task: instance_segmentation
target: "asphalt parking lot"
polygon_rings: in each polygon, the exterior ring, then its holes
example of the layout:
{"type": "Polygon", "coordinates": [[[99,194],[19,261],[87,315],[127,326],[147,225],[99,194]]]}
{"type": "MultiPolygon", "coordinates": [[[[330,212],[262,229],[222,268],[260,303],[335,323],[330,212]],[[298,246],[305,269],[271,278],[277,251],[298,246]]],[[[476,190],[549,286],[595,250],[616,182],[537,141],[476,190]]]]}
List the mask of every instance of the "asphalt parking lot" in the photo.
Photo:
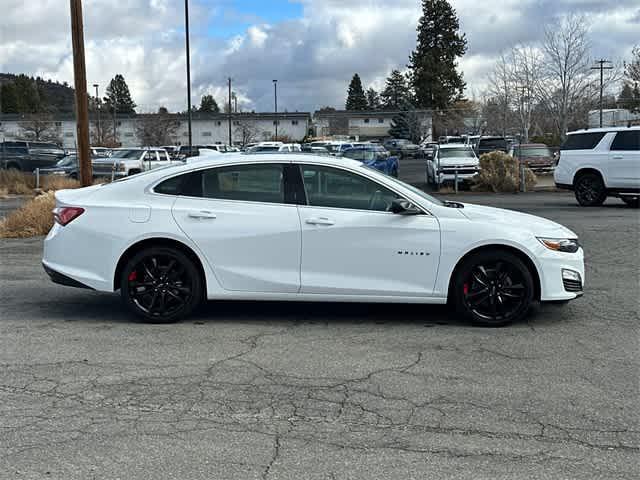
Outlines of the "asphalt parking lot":
{"type": "Polygon", "coordinates": [[[359,304],[209,303],[192,319],[172,326],[135,324],[121,306],[118,295],[65,288],[50,283],[40,266],[42,239],[0,240],[0,478],[77,479],[100,478],[253,479],[393,479],[638,478],[640,442],[639,376],[640,214],[613,198],[600,208],[578,208],[571,194],[465,195],[450,198],[525,211],[561,222],[578,233],[586,251],[586,296],[562,308],[549,306],[538,309],[524,322],[502,329],[474,328],[442,307],[359,304]]]}

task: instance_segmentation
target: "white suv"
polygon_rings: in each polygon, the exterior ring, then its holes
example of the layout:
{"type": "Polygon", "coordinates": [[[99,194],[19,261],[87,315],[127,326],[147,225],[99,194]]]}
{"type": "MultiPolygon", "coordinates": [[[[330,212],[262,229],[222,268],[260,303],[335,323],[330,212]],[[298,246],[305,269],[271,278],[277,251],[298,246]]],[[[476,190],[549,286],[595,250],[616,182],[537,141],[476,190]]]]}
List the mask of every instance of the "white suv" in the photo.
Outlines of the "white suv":
{"type": "Polygon", "coordinates": [[[599,128],[569,132],[566,140],[562,147],[554,175],[554,180],[557,187],[573,190],[578,203],[583,206],[600,206],[608,196],[619,196],[626,204],[638,208],[640,199],[640,126],[632,127],[599,128]]]}

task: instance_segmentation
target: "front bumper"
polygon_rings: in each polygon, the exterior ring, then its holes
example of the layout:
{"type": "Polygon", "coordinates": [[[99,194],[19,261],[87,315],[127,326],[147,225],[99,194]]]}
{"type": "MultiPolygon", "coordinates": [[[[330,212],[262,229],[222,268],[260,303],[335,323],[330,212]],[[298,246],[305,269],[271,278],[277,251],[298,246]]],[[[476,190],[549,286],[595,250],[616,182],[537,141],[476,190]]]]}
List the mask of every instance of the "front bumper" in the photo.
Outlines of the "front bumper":
{"type": "Polygon", "coordinates": [[[538,268],[541,286],[541,301],[565,301],[575,299],[583,295],[585,278],[584,253],[582,247],[575,253],[554,252],[542,246],[539,253],[536,257],[539,263],[538,268]]]}
{"type": "MultiPolygon", "coordinates": [[[[438,174],[437,179],[439,184],[455,183],[456,179],[455,173],[448,173],[442,172],[438,174]]],[[[470,183],[473,179],[479,172],[474,172],[472,173],[458,173],[457,178],[458,183],[470,183]]]]}

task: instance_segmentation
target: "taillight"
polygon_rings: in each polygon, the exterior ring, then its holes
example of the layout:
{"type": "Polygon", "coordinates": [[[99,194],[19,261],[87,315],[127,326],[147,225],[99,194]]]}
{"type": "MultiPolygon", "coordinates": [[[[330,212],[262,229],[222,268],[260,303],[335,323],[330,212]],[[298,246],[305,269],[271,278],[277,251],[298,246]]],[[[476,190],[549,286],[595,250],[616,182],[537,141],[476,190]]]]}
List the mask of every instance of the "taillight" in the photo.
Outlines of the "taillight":
{"type": "Polygon", "coordinates": [[[54,217],[54,221],[63,226],[67,225],[76,218],[80,216],[85,211],[84,208],[76,207],[58,207],[53,210],[54,217]]]}

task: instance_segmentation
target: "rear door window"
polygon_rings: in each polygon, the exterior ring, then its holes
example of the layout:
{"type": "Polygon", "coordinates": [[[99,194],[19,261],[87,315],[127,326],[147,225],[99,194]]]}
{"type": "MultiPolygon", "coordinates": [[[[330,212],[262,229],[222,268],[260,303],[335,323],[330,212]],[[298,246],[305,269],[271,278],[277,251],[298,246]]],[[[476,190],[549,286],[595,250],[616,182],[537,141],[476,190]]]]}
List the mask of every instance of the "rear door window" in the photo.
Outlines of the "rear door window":
{"type": "Polygon", "coordinates": [[[588,133],[572,134],[567,136],[567,138],[561,148],[561,150],[590,150],[596,147],[601,140],[605,136],[606,132],[590,132],[588,133]]]}
{"type": "Polygon", "coordinates": [[[617,133],[615,138],[611,146],[611,151],[640,151],[640,130],[632,130],[628,131],[622,131],[617,133]]]}

